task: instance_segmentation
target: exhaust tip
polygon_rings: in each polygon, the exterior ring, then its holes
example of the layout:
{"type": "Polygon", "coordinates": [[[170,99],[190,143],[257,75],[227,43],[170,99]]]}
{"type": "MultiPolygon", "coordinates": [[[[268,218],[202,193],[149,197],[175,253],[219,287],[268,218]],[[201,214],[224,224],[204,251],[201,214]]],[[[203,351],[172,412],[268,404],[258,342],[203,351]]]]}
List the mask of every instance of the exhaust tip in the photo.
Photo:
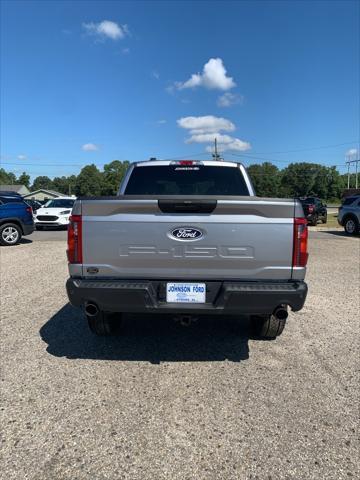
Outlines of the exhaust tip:
{"type": "Polygon", "coordinates": [[[85,311],[86,315],[91,316],[96,316],[98,312],[99,311],[97,306],[95,304],[91,303],[87,303],[85,306],[85,311]]]}
{"type": "Polygon", "coordinates": [[[288,317],[288,313],[287,309],[283,307],[280,307],[276,309],[275,310],[273,314],[273,315],[280,320],[286,320],[288,317]]]}

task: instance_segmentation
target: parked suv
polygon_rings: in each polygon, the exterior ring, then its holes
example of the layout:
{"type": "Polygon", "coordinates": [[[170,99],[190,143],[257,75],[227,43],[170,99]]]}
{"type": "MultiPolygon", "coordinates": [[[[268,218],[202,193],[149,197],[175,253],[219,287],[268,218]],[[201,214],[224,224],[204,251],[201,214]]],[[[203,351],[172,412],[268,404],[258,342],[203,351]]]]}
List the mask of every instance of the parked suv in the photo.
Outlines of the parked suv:
{"type": "Polygon", "coordinates": [[[344,227],[346,233],[351,234],[360,234],[360,195],[347,197],[339,208],[338,215],[338,223],[344,227]]]}
{"type": "Polygon", "coordinates": [[[34,216],[35,224],[37,229],[41,229],[45,227],[57,227],[68,228],[69,220],[75,199],[74,197],[61,197],[49,200],[42,206],[37,210],[34,216]]]}
{"type": "Polygon", "coordinates": [[[299,199],[303,208],[305,216],[311,226],[316,226],[320,219],[323,223],[327,223],[327,205],[322,202],[319,198],[315,197],[303,197],[299,199]]]}
{"type": "Polygon", "coordinates": [[[21,196],[13,192],[8,192],[0,191],[0,244],[6,246],[14,245],[18,243],[23,235],[30,235],[34,230],[34,225],[32,209],[30,206],[25,203],[21,196]]]}

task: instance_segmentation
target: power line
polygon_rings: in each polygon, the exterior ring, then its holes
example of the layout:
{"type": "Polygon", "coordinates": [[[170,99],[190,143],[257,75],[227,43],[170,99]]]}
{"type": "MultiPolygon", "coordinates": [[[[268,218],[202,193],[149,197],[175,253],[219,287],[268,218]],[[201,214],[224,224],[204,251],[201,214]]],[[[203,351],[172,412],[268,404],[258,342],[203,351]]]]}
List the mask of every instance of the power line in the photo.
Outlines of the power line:
{"type": "Polygon", "coordinates": [[[266,154],[264,155],[271,154],[293,153],[305,151],[319,150],[320,149],[333,148],[341,146],[354,144],[359,142],[359,140],[354,140],[356,141],[347,142],[336,144],[321,146],[308,148],[304,148],[291,150],[284,151],[266,152],[253,152],[256,154],[266,154]]]}

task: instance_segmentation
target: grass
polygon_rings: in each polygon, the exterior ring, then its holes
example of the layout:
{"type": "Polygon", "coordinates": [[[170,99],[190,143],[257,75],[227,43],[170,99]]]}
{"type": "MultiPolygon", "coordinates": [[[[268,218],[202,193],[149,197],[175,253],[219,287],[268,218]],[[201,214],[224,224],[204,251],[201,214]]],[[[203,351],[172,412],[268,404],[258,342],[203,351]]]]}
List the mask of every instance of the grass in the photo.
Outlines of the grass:
{"type": "Polygon", "coordinates": [[[332,212],[332,214],[328,214],[327,219],[327,223],[325,224],[322,223],[318,223],[318,226],[325,227],[329,228],[340,227],[340,226],[337,221],[337,213],[333,214],[332,212]]]}

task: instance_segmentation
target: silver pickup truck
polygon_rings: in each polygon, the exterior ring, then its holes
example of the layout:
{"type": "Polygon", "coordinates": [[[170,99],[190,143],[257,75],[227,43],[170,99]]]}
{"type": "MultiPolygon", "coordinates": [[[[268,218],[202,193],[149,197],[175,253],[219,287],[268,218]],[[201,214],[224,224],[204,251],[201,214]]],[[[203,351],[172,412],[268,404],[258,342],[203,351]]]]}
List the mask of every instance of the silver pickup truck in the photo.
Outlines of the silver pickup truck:
{"type": "Polygon", "coordinates": [[[186,322],[194,316],[215,314],[220,315],[250,315],[258,335],[267,338],[274,338],[282,333],[288,314],[288,306],[295,312],[303,308],[308,288],[304,281],[307,259],[307,224],[300,202],[293,199],[257,198],[244,166],[230,161],[177,161],[150,161],[131,164],[116,197],[82,197],[75,202],[68,231],[68,256],[70,277],[67,282],[67,291],[71,304],[83,308],[92,331],[99,335],[109,335],[115,331],[124,312],[155,313],[170,313],[186,322]]]}

